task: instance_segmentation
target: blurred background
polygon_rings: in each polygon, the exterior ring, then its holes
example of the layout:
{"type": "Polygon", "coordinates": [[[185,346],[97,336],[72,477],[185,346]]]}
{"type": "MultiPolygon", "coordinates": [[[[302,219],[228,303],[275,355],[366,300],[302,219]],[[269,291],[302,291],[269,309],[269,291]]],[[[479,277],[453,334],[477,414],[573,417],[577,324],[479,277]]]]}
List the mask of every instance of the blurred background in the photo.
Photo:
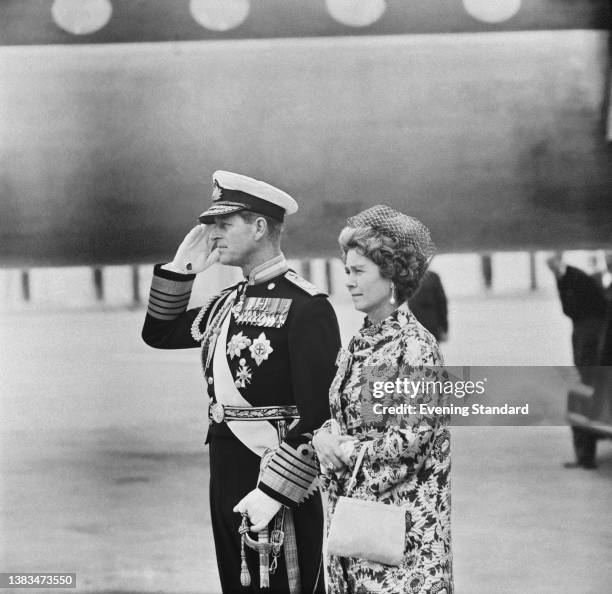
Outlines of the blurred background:
{"type": "MultiPolygon", "coordinates": [[[[602,278],[609,273],[606,252],[612,248],[611,2],[607,0],[314,0],[1,0],[0,5],[0,448],[0,571],[76,571],[78,589],[91,592],[218,592],[207,498],[206,401],[196,352],[155,352],[139,341],[153,264],[170,260],[179,242],[210,202],[212,172],[222,168],[266,180],[295,196],[301,210],[288,220],[283,249],[295,269],[328,292],[337,311],[344,343],[362,322],[347,295],[335,240],[347,217],[375,203],[386,203],[421,219],[431,230],[439,251],[432,264],[446,293],[448,326],[441,347],[449,365],[546,366],[536,383],[518,382],[514,388],[539,411],[528,427],[453,427],[453,530],[457,592],[606,592],[612,580],[612,528],[608,520],[612,473],[611,443],[599,443],[597,470],[567,469],[561,465],[575,456],[565,419],[567,390],[578,380],[572,366],[572,321],[564,316],[547,258],[562,249],[565,263],[602,278]]],[[[190,304],[240,278],[240,270],[216,267],[198,277],[190,304]]]]}

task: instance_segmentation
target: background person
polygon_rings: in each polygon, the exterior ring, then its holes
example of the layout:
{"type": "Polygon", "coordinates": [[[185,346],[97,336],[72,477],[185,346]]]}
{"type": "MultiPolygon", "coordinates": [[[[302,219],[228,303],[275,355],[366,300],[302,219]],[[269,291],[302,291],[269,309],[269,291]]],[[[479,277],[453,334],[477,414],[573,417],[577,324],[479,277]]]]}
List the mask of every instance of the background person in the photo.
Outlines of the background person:
{"type": "Polygon", "coordinates": [[[446,417],[419,415],[374,415],[369,380],[394,379],[400,371],[442,365],[443,361],[435,338],[419,323],[407,307],[406,300],[416,291],[427,268],[434,249],[427,229],[419,221],[379,204],[352,217],[339,236],[347,277],[347,285],[356,309],[366,314],[364,325],[338,357],[338,369],[330,390],[331,419],[316,432],[313,443],[323,468],[328,486],[330,522],[339,496],[346,493],[348,480],[362,447],[373,448],[365,455],[352,497],[406,506],[406,538],[403,563],[398,567],[372,562],[366,559],[331,556],[326,559],[330,593],[361,592],[440,592],[448,594],[453,590],[450,521],[450,437],[446,417]]]}
{"type": "Polygon", "coordinates": [[[447,340],[448,336],[448,308],[446,295],[442,283],[438,274],[431,270],[428,270],[424,277],[418,290],[409,300],[409,307],[411,311],[422,325],[430,332],[431,332],[438,342],[443,342],[447,340]]]}
{"type": "Polygon", "coordinates": [[[555,276],[563,311],[572,321],[572,344],[574,363],[578,370],[584,383],[591,382],[589,367],[598,365],[600,360],[602,340],[606,322],[607,308],[605,296],[599,281],[578,268],[564,264],[562,260],[562,254],[558,252],[546,261],[555,276]]]}
{"type": "Polygon", "coordinates": [[[269,578],[270,592],[284,594],[295,592],[324,592],[324,583],[320,576],[323,530],[322,502],[314,483],[318,473],[313,449],[308,443],[312,431],[329,417],[328,392],[341,339],[335,314],[325,295],[289,269],[279,246],[284,215],[297,211],[296,202],[282,190],[246,176],[218,170],[213,176],[213,205],[199,217],[202,224],[193,229],[181,244],[172,263],[155,267],[148,309],[142,334],[146,344],[161,349],[201,347],[205,383],[208,393],[211,424],[209,431],[211,519],[221,586],[224,592],[256,592],[269,578]],[[194,277],[214,262],[241,267],[246,280],[213,296],[204,307],[187,310],[194,277]],[[277,555],[260,555],[240,542],[241,513],[247,516],[254,532],[263,530],[270,539],[272,529],[284,533],[284,543],[277,555]],[[266,469],[259,470],[264,458],[266,469]]]}
{"type": "Polygon", "coordinates": [[[601,287],[604,292],[606,299],[609,304],[612,299],[612,250],[606,250],[604,254],[605,266],[604,268],[597,271],[592,276],[601,287]]]}
{"type": "MultiPolygon", "coordinates": [[[[563,311],[572,321],[572,344],[574,363],[584,384],[593,385],[597,380],[597,367],[600,363],[603,352],[607,315],[607,306],[606,299],[602,286],[602,280],[595,275],[590,275],[579,269],[563,263],[562,253],[558,252],[546,261],[555,276],[563,311]]],[[[572,437],[576,454],[576,462],[569,462],[563,465],[567,468],[581,467],[589,469],[595,468],[596,440],[590,432],[580,427],[572,426],[572,437]]]]}

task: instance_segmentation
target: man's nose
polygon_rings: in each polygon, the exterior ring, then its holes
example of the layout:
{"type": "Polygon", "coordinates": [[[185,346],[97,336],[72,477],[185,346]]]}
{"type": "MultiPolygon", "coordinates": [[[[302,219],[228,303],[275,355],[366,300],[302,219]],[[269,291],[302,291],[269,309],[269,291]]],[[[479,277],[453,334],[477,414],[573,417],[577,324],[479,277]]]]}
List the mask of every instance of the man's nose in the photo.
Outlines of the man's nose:
{"type": "Polygon", "coordinates": [[[346,278],[345,284],[347,287],[348,288],[355,287],[356,285],[353,275],[349,274],[348,274],[346,278]]]}

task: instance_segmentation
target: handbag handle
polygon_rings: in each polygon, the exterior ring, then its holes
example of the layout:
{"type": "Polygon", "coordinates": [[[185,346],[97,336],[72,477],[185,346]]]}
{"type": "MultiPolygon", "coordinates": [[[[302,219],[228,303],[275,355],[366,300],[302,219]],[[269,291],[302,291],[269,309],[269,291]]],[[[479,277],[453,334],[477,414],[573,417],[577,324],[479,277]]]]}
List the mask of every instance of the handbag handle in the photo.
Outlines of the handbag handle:
{"type": "MultiPolygon", "coordinates": [[[[363,461],[364,457],[366,453],[371,451],[373,446],[373,442],[369,441],[365,443],[358,455],[356,460],[355,467],[350,478],[345,496],[349,498],[351,491],[356,487],[356,479],[358,471],[363,461]]],[[[410,503],[409,502],[402,505],[396,506],[401,509],[405,509],[409,507],[410,503]]]]}
{"type": "Polygon", "coordinates": [[[346,495],[347,497],[350,496],[351,491],[355,488],[356,484],[356,480],[357,474],[367,450],[368,452],[371,448],[372,443],[371,441],[364,444],[360,451],[356,460],[355,466],[348,484],[346,495]]]}

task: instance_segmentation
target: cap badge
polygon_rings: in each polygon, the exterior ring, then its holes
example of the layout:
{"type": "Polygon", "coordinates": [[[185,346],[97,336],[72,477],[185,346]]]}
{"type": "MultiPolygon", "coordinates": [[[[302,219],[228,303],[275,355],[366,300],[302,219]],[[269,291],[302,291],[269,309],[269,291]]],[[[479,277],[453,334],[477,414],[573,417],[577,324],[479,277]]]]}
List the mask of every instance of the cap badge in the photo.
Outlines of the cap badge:
{"type": "Polygon", "coordinates": [[[212,198],[213,201],[217,201],[221,199],[222,197],[222,190],[221,188],[215,180],[213,187],[212,198]]]}

